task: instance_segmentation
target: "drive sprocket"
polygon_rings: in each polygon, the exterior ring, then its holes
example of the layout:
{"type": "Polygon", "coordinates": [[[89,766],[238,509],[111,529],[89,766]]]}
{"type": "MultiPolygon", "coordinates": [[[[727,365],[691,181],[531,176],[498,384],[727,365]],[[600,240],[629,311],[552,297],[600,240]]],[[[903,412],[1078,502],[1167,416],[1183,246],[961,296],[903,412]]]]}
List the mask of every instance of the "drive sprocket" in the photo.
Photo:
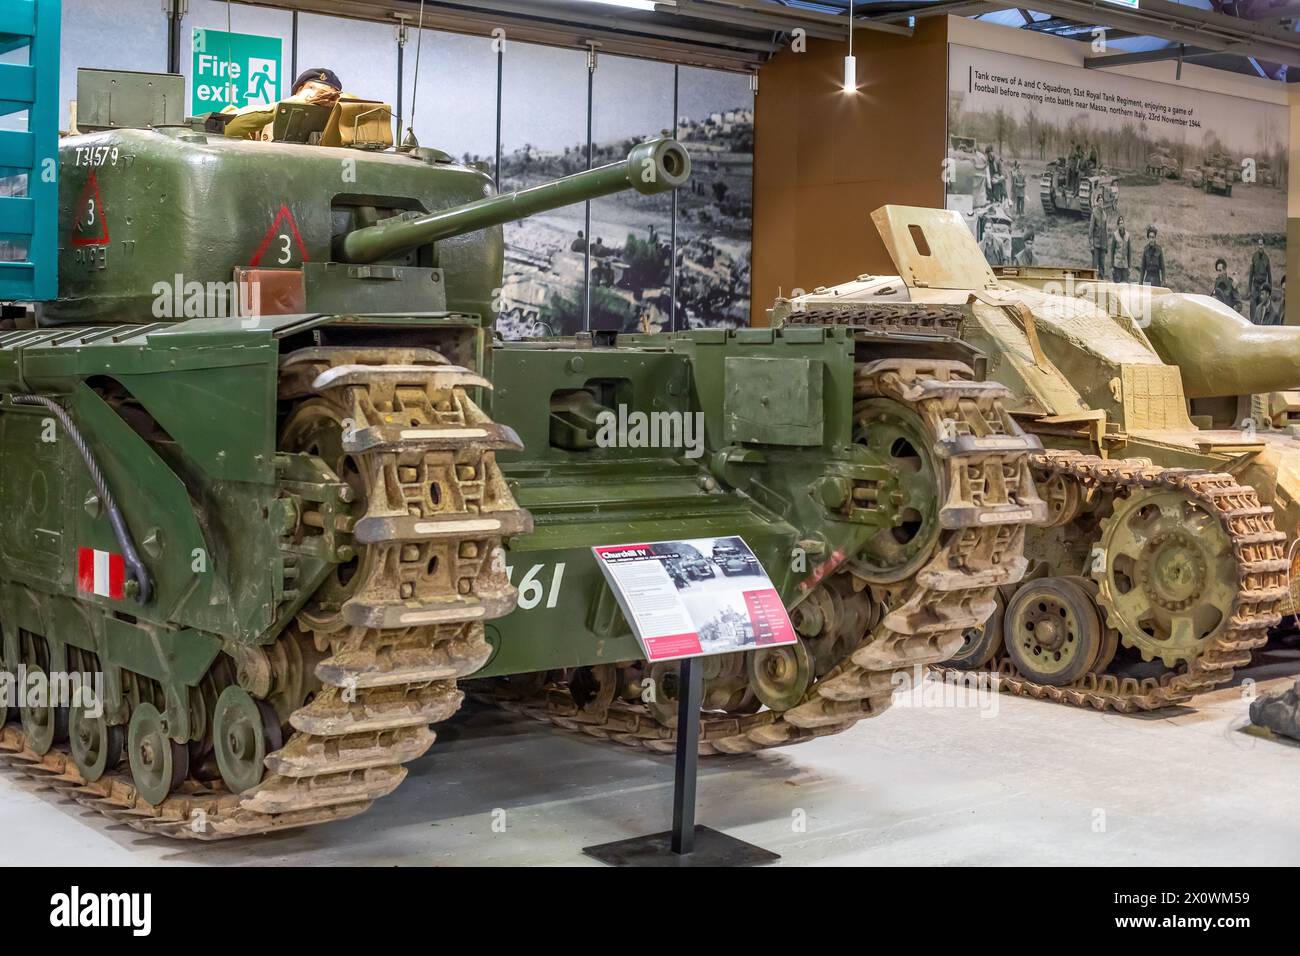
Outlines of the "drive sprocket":
{"type": "Polygon", "coordinates": [[[1139,650],[1144,660],[1160,659],[1167,668],[1194,661],[1229,622],[1230,610],[1238,590],[1237,565],[1230,537],[1217,518],[1191,495],[1177,488],[1146,488],[1116,499],[1112,514],[1100,522],[1102,532],[1092,573],[1099,584],[1099,600],[1110,626],[1118,630],[1124,645],[1139,650]]]}

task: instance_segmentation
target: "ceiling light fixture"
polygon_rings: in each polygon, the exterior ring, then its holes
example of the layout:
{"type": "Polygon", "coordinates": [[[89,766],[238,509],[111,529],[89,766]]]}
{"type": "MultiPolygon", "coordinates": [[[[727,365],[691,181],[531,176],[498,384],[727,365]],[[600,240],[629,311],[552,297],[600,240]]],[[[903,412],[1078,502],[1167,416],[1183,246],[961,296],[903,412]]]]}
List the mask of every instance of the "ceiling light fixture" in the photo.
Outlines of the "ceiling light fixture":
{"type": "Polygon", "coordinates": [[[652,12],[655,10],[656,4],[655,0],[587,0],[587,2],[599,3],[652,12]]]}
{"type": "Polygon", "coordinates": [[[856,70],[856,59],[852,52],[853,46],[853,0],[849,2],[849,45],[848,54],[844,59],[844,75],[843,86],[844,92],[855,92],[857,87],[856,70]]]}

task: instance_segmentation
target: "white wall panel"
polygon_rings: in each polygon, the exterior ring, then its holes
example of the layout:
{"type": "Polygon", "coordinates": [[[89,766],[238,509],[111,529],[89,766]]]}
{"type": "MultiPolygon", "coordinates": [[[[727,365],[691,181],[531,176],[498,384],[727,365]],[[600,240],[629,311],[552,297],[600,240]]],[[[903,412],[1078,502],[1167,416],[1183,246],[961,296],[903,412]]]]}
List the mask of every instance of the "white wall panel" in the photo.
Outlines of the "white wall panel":
{"type": "Polygon", "coordinates": [[[165,72],[167,64],[167,21],[159,0],[62,0],[62,18],[59,125],[62,130],[69,125],[69,102],[76,98],[76,71],[81,67],[152,72],[165,72]]]}
{"type": "Polygon", "coordinates": [[[418,31],[411,27],[405,52],[404,73],[404,124],[410,125],[413,104],[415,108],[414,131],[421,145],[441,148],[461,159],[468,153],[470,158],[495,162],[496,104],[498,59],[489,38],[439,32],[426,28],[419,44],[419,77],[417,98],[415,82],[418,31]]]}
{"type": "MultiPolygon", "coordinates": [[[[328,68],[337,73],[346,92],[364,98],[386,102],[396,108],[397,90],[397,46],[395,25],[302,13],[299,19],[298,48],[298,71],[316,67],[328,68]]],[[[287,86],[284,95],[290,94],[287,86]]]]}

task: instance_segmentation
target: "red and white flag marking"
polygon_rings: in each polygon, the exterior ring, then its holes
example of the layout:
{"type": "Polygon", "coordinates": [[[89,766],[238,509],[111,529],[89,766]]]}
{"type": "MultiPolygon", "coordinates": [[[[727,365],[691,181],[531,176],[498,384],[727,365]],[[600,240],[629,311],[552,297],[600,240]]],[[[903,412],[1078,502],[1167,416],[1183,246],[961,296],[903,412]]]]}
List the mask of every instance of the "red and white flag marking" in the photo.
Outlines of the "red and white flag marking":
{"type": "Polygon", "coordinates": [[[125,566],[123,557],[117,554],[92,548],[80,547],[78,551],[78,591],[86,593],[91,593],[117,600],[124,599],[125,566]]]}

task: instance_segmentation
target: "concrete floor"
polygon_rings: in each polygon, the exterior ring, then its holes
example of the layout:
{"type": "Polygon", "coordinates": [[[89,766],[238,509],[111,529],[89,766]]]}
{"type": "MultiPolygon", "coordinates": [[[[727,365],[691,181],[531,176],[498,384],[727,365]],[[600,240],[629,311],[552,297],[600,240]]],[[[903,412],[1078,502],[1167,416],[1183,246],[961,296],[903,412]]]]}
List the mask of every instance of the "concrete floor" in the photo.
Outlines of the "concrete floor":
{"type": "MultiPolygon", "coordinates": [[[[1110,715],[999,695],[983,716],[977,707],[899,706],[838,736],[747,758],[711,758],[701,761],[699,821],[780,853],[785,865],[1122,864],[1300,864],[1300,747],[1244,735],[1248,700],[1238,686],[1197,699],[1197,708],[1147,718],[1110,715]]],[[[0,771],[0,864],[39,864],[57,852],[60,862],[84,865],[230,864],[519,865],[599,865],[581,855],[580,847],[666,829],[671,810],[672,761],[483,709],[471,709],[440,731],[439,741],[396,792],[360,818],[321,828],[226,844],[180,844],[117,826],[11,771],[0,771]]],[[[1287,686],[1300,670],[1300,656],[1292,651],[1251,672],[1260,691],[1287,686]]]]}

